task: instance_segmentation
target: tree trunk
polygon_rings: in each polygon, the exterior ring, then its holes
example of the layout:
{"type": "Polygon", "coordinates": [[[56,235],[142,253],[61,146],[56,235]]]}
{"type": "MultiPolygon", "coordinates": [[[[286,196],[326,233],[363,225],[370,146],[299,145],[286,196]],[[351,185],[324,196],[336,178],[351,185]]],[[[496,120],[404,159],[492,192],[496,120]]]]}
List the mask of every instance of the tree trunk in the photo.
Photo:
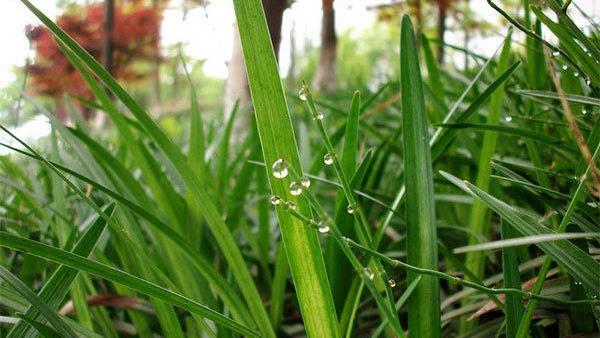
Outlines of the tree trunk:
{"type": "Polygon", "coordinates": [[[113,67],[113,46],[111,37],[113,29],[114,21],[114,0],[105,0],[104,9],[103,41],[103,65],[106,70],[110,73],[112,73],[113,67]]]}
{"type": "Polygon", "coordinates": [[[438,41],[439,39],[438,48],[438,63],[443,65],[444,59],[444,37],[446,29],[446,21],[448,5],[446,0],[438,0],[438,41]]]}
{"type": "Polygon", "coordinates": [[[322,10],[323,14],[322,19],[320,56],[316,76],[316,85],[319,90],[327,93],[331,92],[335,89],[336,81],[336,67],[337,39],[335,29],[335,14],[333,4],[333,0],[322,0],[322,10]]]}
{"type": "MultiPolygon", "coordinates": [[[[240,102],[240,108],[243,108],[250,100],[250,94],[248,86],[246,71],[237,25],[235,25],[234,30],[232,54],[228,67],[229,73],[225,86],[224,101],[224,115],[226,122],[230,116],[235,103],[239,98],[240,102]]],[[[281,29],[284,10],[287,8],[287,0],[262,0],[263,5],[272,42],[276,58],[278,57],[281,38],[281,29]]],[[[248,119],[240,116],[234,126],[234,134],[239,135],[239,132],[248,125],[248,119]]]]}

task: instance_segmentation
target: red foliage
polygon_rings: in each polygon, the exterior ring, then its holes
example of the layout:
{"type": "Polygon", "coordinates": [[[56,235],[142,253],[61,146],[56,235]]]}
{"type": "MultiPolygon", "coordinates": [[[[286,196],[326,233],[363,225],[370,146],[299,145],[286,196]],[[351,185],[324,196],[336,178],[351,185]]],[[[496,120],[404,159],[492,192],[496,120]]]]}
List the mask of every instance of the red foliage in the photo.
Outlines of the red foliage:
{"type": "MultiPolygon", "coordinates": [[[[158,48],[160,20],[160,9],[156,7],[145,7],[134,2],[115,6],[114,23],[111,39],[113,46],[113,76],[118,79],[131,80],[141,78],[145,75],[135,71],[132,66],[134,61],[147,60],[155,60],[160,57],[158,48]]],[[[35,52],[35,59],[30,68],[30,81],[35,92],[54,97],[61,97],[64,93],[68,93],[88,98],[92,95],[83,80],[59,49],[50,32],[42,26],[27,27],[27,36],[31,39],[35,52]]],[[[80,13],[74,12],[57,17],[56,23],[94,57],[101,62],[103,58],[103,41],[104,3],[97,3],[80,8],[80,13]]]]}

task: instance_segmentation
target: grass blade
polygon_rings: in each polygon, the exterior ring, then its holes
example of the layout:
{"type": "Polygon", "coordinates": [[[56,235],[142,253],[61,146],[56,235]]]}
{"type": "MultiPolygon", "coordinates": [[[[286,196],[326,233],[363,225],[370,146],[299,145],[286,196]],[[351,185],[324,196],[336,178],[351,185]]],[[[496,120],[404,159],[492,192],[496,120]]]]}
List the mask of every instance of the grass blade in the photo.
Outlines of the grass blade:
{"type": "Polygon", "coordinates": [[[9,284],[26,299],[31,303],[32,307],[36,308],[39,313],[54,327],[54,329],[64,337],[69,338],[77,338],[77,336],[58,314],[44,302],[20,280],[4,267],[0,265],[0,278],[4,280],[9,284]]]}
{"type": "MultiPolygon", "coordinates": [[[[420,70],[418,59],[418,51],[410,18],[405,15],[402,20],[401,37],[400,72],[401,76],[402,116],[404,147],[405,184],[407,192],[406,208],[407,232],[407,256],[409,264],[428,269],[437,269],[437,235],[435,219],[435,209],[433,185],[433,173],[430,148],[428,142],[427,116],[425,111],[420,70]]],[[[440,337],[440,318],[439,281],[431,276],[424,276],[408,302],[409,312],[409,332],[416,337],[440,337]]],[[[418,274],[409,272],[407,281],[412,282],[417,278],[418,274]]]]}
{"type": "MultiPolygon", "coordinates": [[[[505,288],[510,288],[521,289],[521,284],[518,266],[517,253],[515,249],[505,247],[502,251],[502,263],[504,279],[503,278],[505,288]]],[[[514,337],[517,332],[520,320],[522,318],[523,308],[522,300],[516,295],[506,295],[506,305],[504,310],[506,318],[506,333],[507,337],[514,337]]],[[[503,221],[501,221],[501,226],[502,238],[508,240],[513,236],[514,230],[507,224],[503,221]]]]}
{"type": "MultiPolygon", "coordinates": [[[[600,278],[600,264],[587,254],[573,244],[565,240],[539,243],[536,245],[564,267],[569,274],[585,285],[596,293],[600,292],[600,287],[597,283],[600,278]]],[[[466,181],[463,181],[445,172],[440,172],[445,178],[458,187],[469,194],[482,200],[491,209],[502,217],[505,221],[509,223],[520,233],[526,236],[549,234],[556,233],[547,228],[536,220],[492,196],[466,181]]]]}
{"type": "Polygon", "coordinates": [[[9,248],[62,264],[71,268],[87,272],[119,284],[131,289],[158,299],[166,303],[174,305],[201,316],[212,320],[216,323],[241,334],[254,337],[259,337],[258,333],[239,323],[230,319],[215,311],[186,297],[171,291],[125,272],[72,253],[34,241],[16,236],[2,231],[0,234],[0,245],[9,248]]]}
{"type": "MultiPolygon", "coordinates": [[[[77,275],[78,271],[61,265],[52,275],[38,293],[38,297],[50,307],[55,310],[60,306],[77,275]]],[[[86,257],[91,253],[106,226],[106,221],[99,216],[93,224],[87,229],[71,252],[86,257]]],[[[31,337],[35,332],[23,322],[19,321],[13,327],[6,338],[20,338],[31,337]]],[[[23,314],[32,320],[37,321],[41,320],[41,314],[33,307],[31,307],[23,314]]],[[[104,212],[110,217],[114,209],[114,203],[104,208],[104,212]]]]}
{"type": "MultiPolygon", "coordinates": [[[[298,173],[302,173],[293,130],[272,47],[261,1],[257,0],[234,0],[234,5],[257,122],[264,159],[267,165],[268,177],[272,193],[286,200],[297,203],[300,211],[308,213],[310,208],[305,201],[293,197],[288,190],[290,179],[276,179],[270,172],[271,164],[281,158],[298,173]]],[[[288,260],[307,334],[316,337],[336,337],[340,335],[332,297],[318,240],[315,230],[307,227],[287,213],[279,209],[277,214],[288,260]]]]}

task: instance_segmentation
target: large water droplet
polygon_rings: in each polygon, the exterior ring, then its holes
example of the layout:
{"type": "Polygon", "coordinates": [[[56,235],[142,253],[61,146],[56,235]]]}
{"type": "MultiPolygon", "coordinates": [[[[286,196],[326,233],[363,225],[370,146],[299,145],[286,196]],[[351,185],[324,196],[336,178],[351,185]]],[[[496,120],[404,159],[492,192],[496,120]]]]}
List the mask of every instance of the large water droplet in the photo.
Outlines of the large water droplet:
{"type": "Polygon", "coordinates": [[[314,119],[319,120],[323,120],[324,118],[324,113],[320,111],[319,112],[318,111],[314,117],[314,119]]]}
{"type": "Polygon", "coordinates": [[[504,119],[505,119],[506,122],[511,122],[512,120],[512,116],[508,115],[506,115],[504,119]]]}
{"type": "Polygon", "coordinates": [[[294,196],[298,196],[303,193],[302,185],[299,183],[295,181],[294,181],[289,184],[290,193],[294,196]]]}
{"type": "Polygon", "coordinates": [[[325,153],[323,160],[325,165],[332,165],[334,160],[333,157],[333,155],[329,153],[327,153],[326,155],[325,153]]]}
{"type": "Polygon", "coordinates": [[[302,101],[306,101],[308,97],[307,96],[307,88],[304,86],[303,85],[299,93],[299,97],[302,101]]]}
{"type": "Polygon", "coordinates": [[[392,288],[396,286],[396,281],[393,279],[389,279],[388,282],[389,286],[392,288]]]}
{"type": "Polygon", "coordinates": [[[294,212],[297,208],[297,205],[292,201],[286,201],[285,205],[287,209],[294,210],[294,212]]]}
{"type": "Polygon", "coordinates": [[[277,206],[277,205],[281,204],[282,200],[279,196],[273,195],[270,198],[270,202],[273,206],[277,206]]]}
{"type": "Polygon", "coordinates": [[[349,214],[353,214],[355,211],[354,207],[352,205],[348,205],[346,210],[349,214]]]}
{"type": "Polygon", "coordinates": [[[302,177],[300,180],[300,184],[305,188],[309,188],[311,186],[311,182],[309,178],[307,177],[302,177]]]}
{"type": "Polygon", "coordinates": [[[368,268],[364,268],[363,271],[364,274],[368,279],[373,280],[374,278],[374,273],[368,268]]]}
{"type": "Polygon", "coordinates": [[[272,166],[273,176],[276,178],[280,179],[284,178],[288,176],[288,169],[287,164],[283,158],[279,158],[274,162],[272,166]]]}

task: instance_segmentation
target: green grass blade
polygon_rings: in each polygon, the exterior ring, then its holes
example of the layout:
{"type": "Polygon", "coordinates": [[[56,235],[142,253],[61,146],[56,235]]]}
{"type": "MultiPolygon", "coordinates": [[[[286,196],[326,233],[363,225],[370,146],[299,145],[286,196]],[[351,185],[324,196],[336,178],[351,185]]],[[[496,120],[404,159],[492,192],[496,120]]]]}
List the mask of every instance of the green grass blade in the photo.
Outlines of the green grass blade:
{"type": "MultiPolygon", "coordinates": [[[[502,251],[502,263],[504,279],[503,280],[505,288],[521,289],[521,284],[518,266],[517,253],[515,249],[505,247],[502,251]]],[[[506,295],[505,305],[506,327],[506,333],[507,337],[514,337],[517,332],[520,320],[522,318],[523,310],[523,306],[522,301],[518,295],[506,295]]],[[[513,236],[514,230],[507,224],[503,221],[501,221],[501,228],[502,238],[508,240],[513,236]]]]}
{"type": "MultiPolygon", "coordinates": [[[[61,265],[51,276],[38,293],[38,297],[51,308],[56,310],[60,306],[77,275],[78,271],[61,265]]],[[[102,218],[98,217],[95,222],[90,225],[81,238],[73,248],[72,253],[86,257],[91,253],[106,226],[106,222],[102,218]]],[[[6,338],[20,338],[31,337],[35,333],[24,323],[19,321],[13,327],[6,338]]],[[[41,315],[35,307],[30,307],[24,314],[29,318],[35,321],[41,320],[41,315]]],[[[111,216],[114,209],[114,203],[103,209],[107,215],[111,216]]]]}
{"type": "MultiPolygon", "coordinates": [[[[300,212],[309,213],[309,207],[307,203],[292,196],[289,191],[290,178],[276,179],[271,173],[271,164],[282,157],[295,172],[302,173],[298,152],[283,90],[281,84],[261,2],[257,0],[233,0],[247,71],[259,132],[264,158],[267,165],[268,177],[272,193],[288,201],[297,202],[300,212]]],[[[308,228],[283,210],[278,210],[277,214],[288,260],[307,334],[314,337],[339,337],[339,329],[322,255],[315,229],[308,228]]]]}
{"type": "MultiPolygon", "coordinates": [[[[440,101],[441,105],[445,107],[445,103],[444,100],[445,96],[445,92],[444,83],[442,82],[439,68],[430,46],[429,41],[426,36],[422,34],[421,36],[421,40],[425,62],[427,67],[429,87],[438,101],[440,101]]],[[[443,112],[438,111],[438,109],[433,109],[432,119],[431,123],[440,123],[443,119],[443,112]]]]}
{"type": "Polygon", "coordinates": [[[215,311],[186,297],[171,291],[125,272],[69,252],[46,245],[38,242],[23,238],[4,232],[0,232],[0,245],[9,248],[29,254],[61,264],[71,268],[90,273],[119,284],[136,291],[158,299],[166,303],[174,305],[198,315],[212,320],[217,324],[242,334],[254,337],[259,337],[258,333],[239,323],[230,319],[215,311]]]}
{"type": "MultiPolygon", "coordinates": [[[[568,273],[596,293],[600,292],[600,286],[597,282],[600,278],[600,264],[587,254],[573,244],[565,240],[537,243],[538,247],[563,266],[568,273]]],[[[548,234],[556,233],[547,228],[536,220],[513,207],[499,200],[466,181],[463,181],[445,172],[440,172],[445,178],[461,189],[474,197],[481,199],[491,209],[499,215],[516,230],[523,235],[528,236],[548,234]]]]}
{"type": "MultiPolygon", "coordinates": [[[[430,148],[428,142],[427,114],[425,110],[418,56],[418,50],[415,39],[412,24],[408,16],[404,16],[402,20],[401,37],[400,72],[401,76],[402,116],[404,147],[405,184],[407,192],[406,208],[407,232],[407,253],[408,263],[422,268],[437,269],[437,236],[435,218],[435,209],[433,185],[433,173],[430,148]]],[[[416,337],[440,337],[440,319],[439,280],[430,276],[424,276],[408,302],[409,312],[409,332],[416,337]]],[[[408,278],[409,282],[415,281],[419,274],[409,273],[408,278]]]]}
{"type": "Polygon", "coordinates": [[[77,338],[77,335],[73,331],[55,311],[44,302],[20,280],[4,267],[0,265],[0,277],[13,287],[18,292],[31,303],[32,307],[36,308],[39,313],[52,325],[54,329],[64,337],[69,338],[77,338]]]}
{"type": "Polygon", "coordinates": [[[30,318],[25,315],[20,314],[19,316],[22,320],[28,324],[43,337],[46,338],[61,338],[61,335],[52,328],[40,322],[34,320],[30,318]]]}
{"type": "MultiPolygon", "coordinates": [[[[490,185],[491,163],[491,159],[496,151],[496,146],[498,134],[490,131],[486,131],[483,136],[476,181],[476,185],[484,191],[488,191],[490,185]]],[[[468,226],[474,233],[482,234],[486,239],[489,231],[488,211],[484,203],[475,199],[471,209],[468,226]]],[[[500,121],[504,97],[504,82],[492,95],[490,100],[486,125],[495,125],[500,121]]],[[[483,252],[474,252],[467,255],[465,259],[465,266],[477,276],[481,278],[483,275],[485,256],[483,252]]],[[[508,63],[510,56],[511,40],[512,32],[510,30],[506,39],[497,65],[496,74],[501,75],[508,67],[508,63]]],[[[469,244],[476,244],[472,237],[469,244]]]]}
{"type": "MultiPolygon", "coordinates": [[[[526,96],[551,99],[555,100],[559,100],[560,98],[557,93],[551,91],[535,90],[517,90],[516,93],[521,95],[526,96]]],[[[576,103],[587,104],[596,106],[600,106],[600,99],[594,97],[579,95],[569,94],[565,94],[565,99],[570,102],[576,103]]]]}

